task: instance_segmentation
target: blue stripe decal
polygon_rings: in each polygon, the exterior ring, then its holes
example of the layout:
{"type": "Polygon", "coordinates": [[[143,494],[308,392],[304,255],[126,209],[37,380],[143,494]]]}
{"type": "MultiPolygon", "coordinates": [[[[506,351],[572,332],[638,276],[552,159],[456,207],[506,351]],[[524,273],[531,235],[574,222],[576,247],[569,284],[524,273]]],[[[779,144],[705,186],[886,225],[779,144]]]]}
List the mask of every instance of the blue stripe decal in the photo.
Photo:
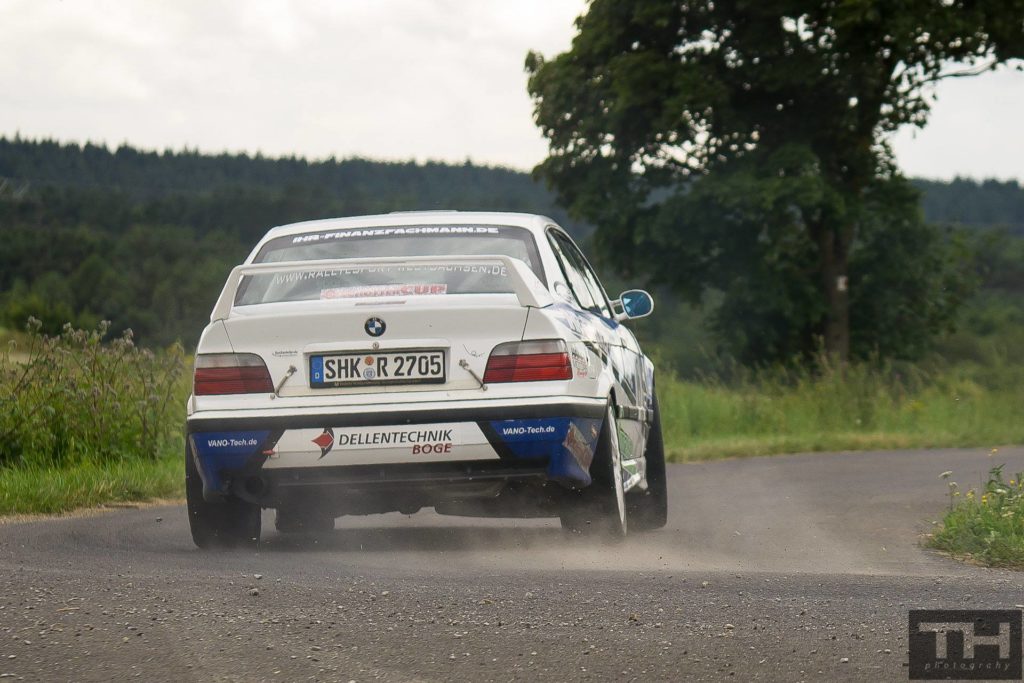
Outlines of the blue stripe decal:
{"type": "Polygon", "coordinates": [[[238,469],[244,467],[247,461],[268,438],[270,431],[233,431],[229,432],[199,432],[191,436],[197,459],[197,464],[206,488],[215,491],[221,491],[221,471],[225,469],[238,469]]]}
{"type": "Polygon", "coordinates": [[[596,448],[601,426],[599,418],[553,418],[493,421],[489,424],[514,456],[525,458],[545,457],[549,459],[548,475],[551,479],[575,486],[588,486],[591,482],[589,470],[596,448]]]}

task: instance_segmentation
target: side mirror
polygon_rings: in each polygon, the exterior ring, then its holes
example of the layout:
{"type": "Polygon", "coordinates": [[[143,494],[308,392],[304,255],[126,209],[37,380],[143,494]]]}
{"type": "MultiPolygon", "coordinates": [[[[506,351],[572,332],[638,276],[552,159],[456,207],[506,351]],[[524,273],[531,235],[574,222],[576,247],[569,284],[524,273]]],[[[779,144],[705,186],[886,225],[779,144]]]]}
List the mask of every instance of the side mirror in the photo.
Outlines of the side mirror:
{"type": "Polygon", "coordinates": [[[620,295],[619,299],[615,303],[621,306],[622,312],[616,315],[616,320],[634,319],[648,316],[654,311],[654,303],[653,299],[649,293],[643,290],[627,290],[620,295]]]}

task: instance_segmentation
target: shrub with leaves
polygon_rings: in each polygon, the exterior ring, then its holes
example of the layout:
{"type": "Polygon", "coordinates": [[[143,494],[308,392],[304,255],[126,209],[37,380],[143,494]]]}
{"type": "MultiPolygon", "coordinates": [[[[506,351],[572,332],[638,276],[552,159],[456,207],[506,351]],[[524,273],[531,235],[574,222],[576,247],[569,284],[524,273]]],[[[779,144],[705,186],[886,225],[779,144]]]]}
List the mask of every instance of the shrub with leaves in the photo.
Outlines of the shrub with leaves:
{"type": "Polygon", "coordinates": [[[182,404],[187,393],[184,352],[179,344],[157,352],[135,346],[130,329],[117,338],[105,340],[110,324],[102,321],[94,330],[75,329],[69,324],[56,336],[41,334],[41,322],[31,318],[27,326],[27,339],[20,345],[12,340],[0,357],[0,467],[59,467],[87,462],[98,463],[129,459],[155,459],[179,437],[182,404]]]}

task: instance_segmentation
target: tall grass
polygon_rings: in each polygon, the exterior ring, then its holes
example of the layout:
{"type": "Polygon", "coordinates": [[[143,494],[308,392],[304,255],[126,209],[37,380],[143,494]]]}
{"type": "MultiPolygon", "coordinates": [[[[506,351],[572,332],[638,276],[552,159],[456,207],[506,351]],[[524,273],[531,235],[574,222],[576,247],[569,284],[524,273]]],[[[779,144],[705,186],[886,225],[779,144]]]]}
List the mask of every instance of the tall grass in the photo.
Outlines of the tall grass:
{"type": "Polygon", "coordinates": [[[157,353],[134,345],[130,330],[113,340],[104,340],[110,324],[103,322],[94,331],[79,330],[67,325],[61,334],[52,337],[40,333],[40,321],[30,319],[22,344],[11,341],[0,356],[0,467],[51,467],[132,459],[155,459],[166,451],[180,431],[185,361],[183,350],[177,345],[157,353]]]}
{"type": "Polygon", "coordinates": [[[57,467],[38,467],[0,468],[0,515],[35,513],[56,513],[118,501],[137,501],[158,498],[177,498],[183,495],[183,464],[179,449],[173,455],[162,456],[153,460],[129,459],[101,463],[85,462],[57,467]]]}
{"type": "Polygon", "coordinates": [[[26,333],[13,338],[0,355],[0,514],[20,512],[53,512],[115,500],[130,500],[178,494],[181,488],[182,408],[188,391],[185,356],[179,345],[157,352],[136,347],[129,332],[107,341],[108,324],[103,323],[94,330],[79,330],[68,326],[57,336],[41,335],[38,321],[30,320],[26,333]]]}
{"type": "Polygon", "coordinates": [[[1004,362],[998,366],[963,363],[952,366],[934,362],[931,367],[877,363],[854,364],[839,368],[821,361],[811,366],[736,372],[729,380],[710,377],[687,381],[659,375],[658,390],[669,457],[677,461],[804,451],[987,445],[1024,442],[1024,365],[1004,362]]]}

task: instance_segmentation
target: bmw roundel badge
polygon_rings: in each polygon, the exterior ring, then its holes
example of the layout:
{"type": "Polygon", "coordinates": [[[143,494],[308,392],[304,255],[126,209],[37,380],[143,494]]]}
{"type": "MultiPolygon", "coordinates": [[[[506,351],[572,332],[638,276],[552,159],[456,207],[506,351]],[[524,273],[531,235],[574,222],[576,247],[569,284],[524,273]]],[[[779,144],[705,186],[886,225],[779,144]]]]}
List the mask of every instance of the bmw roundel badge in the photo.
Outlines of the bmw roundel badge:
{"type": "Polygon", "coordinates": [[[379,337],[383,335],[386,330],[386,323],[381,319],[376,317],[372,317],[367,319],[364,326],[366,333],[372,337],[379,337]]]}

